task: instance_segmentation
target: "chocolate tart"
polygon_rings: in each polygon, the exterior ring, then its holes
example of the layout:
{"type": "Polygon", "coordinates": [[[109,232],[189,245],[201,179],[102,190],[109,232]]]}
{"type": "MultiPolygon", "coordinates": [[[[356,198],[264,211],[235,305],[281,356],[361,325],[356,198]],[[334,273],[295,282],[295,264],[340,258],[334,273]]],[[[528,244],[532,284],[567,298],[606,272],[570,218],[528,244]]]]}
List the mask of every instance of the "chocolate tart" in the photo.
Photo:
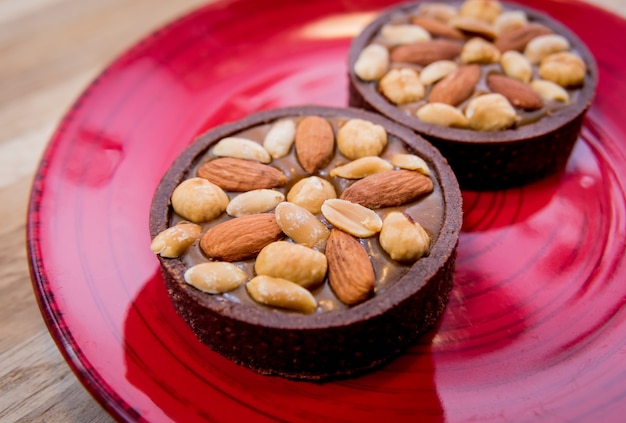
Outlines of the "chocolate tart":
{"type": "MultiPolygon", "coordinates": [[[[390,8],[382,13],[374,20],[353,40],[349,52],[349,105],[374,111],[413,130],[427,139],[446,157],[457,177],[462,189],[481,190],[503,189],[523,185],[558,172],[563,169],[577,140],[586,112],[592,103],[596,90],[598,75],[596,63],[589,50],[579,38],[566,27],[545,14],[521,5],[500,2],[504,11],[518,11],[526,14],[529,24],[546,26],[552,33],[565,37],[570,43],[570,51],[582,58],[586,66],[586,73],[583,84],[575,87],[566,87],[570,97],[569,103],[558,105],[553,101],[546,101],[541,117],[515,107],[523,118],[508,129],[493,131],[485,131],[437,125],[420,120],[415,113],[420,104],[399,107],[388,100],[380,92],[377,81],[365,81],[357,76],[353,67],[363,49],[380,38],[380,29],[387,23],[406,23],[418,10],[423,2],[411,2],[390,8]]],[[[486,75],[491,72],[502,73],[496,62],[488,69],[483,66],[480,80],[473,95],[490,91],[485,81],[486,75]]],[[[461,31],[464,35],[461,45],[471,38],[485,35],[461,31]]],[[[458,9],[463,2],[440,2],[458,9]]],[[[425,99],[420,102],[425,103],[432,88],[427,86],[425,99]]],[[[533,79],[539,78],[536,65],[533,69],[533,79]]],[[[433,40],[446,38],[433,34],[433,40]]],[[[450,60],[460,63],[460,58],[456,56],[450,60]]],[[[489,40],[498,46],[498,38],[489,40]]],[[[459,108],[467,106],[465,101],[459,108]]],[[[394,46],[386,46],[391,50],[394,46]]],[[[404,66],[396,62],[396,66],[404,66]]]]}
{"type": "MultiPolygon", "coordinates": [[[[242,136],[257,140],[277,120],[288,118],[298,121],[307,116],[318,116],[331,122],[334,130],[348,119],[363,119],[385,128],[389,141],[385,150],[396,148],[420,156],[428,166],[434,187],[432,194],[414,201],[414,207],[437,208],[431,228],[438,228],[431,235],[430,253],[411,264],[398,266],[393,280],[385,280],[385,286],[378,285],[373,295],[359,304],[346,306],[332,299],[332,290],[325,285],[314,292],[328,308],[320,307],[313,313],[305,314],[259,304],[249,298],[243,287],[225,294],[208,294],[185,282],[184,275],[189,266],[199,261],[209,261],[199,248],[197,241],[182,255],[176,258],[165,258],[158,255],[167,291],[177,312],[201,341],[226,358],[262,374],[279,376],[294,379],[318,381],[351,376],[376,367],[398,355],[435,324],[445,309],[452,286],[457,244],[462,222],[462,201],[459,187],[453,172],[439,152],[426,141],[403,126],[394,123],[379,115],[357,109],[310,106],[302,106],[259,112],[236,122],[217,127],[200,136],[176,159],[156,189],[150,213],[150,231],[152,238],[181,219],[173,210],[171,198],[176,187],[186,179],[194,177],[202,164],[213,159],[211,147],[226,137],[242,136]]],[[[287,157],[274,160],[269,164],[285,172],[289,182],[277,189],[286,192],[297,180],[310,173],[302,170],[295,157],[295,145],[287,157]]],[[[313,174],[331,180],[329,170],[339,162],[345,162],[335,145],[333,161],[313,174]]],[[[338,192],[352,181],[332,181],[338,192]]],[[[376,237],[358,240],[367,248],[376,242],[376,237]]],[[[253,259],[236,263],[247,269],[253,259]]],[[[377,209],[380,215],[398,207],[377,209]]],[[[223,215],[216,220],[222,222],[233,218],[223,215]]],[[[377,264],[377,280],[384,278],[377,264]]],[[[384,256],[382,252],[374,246],[375,255],[384,256]]],[[[382,260],[383,265],[389,259],[378,257],[371,260],[382,260]]],[[[227,192],[231,198],[238,193],[227,192]]]]}

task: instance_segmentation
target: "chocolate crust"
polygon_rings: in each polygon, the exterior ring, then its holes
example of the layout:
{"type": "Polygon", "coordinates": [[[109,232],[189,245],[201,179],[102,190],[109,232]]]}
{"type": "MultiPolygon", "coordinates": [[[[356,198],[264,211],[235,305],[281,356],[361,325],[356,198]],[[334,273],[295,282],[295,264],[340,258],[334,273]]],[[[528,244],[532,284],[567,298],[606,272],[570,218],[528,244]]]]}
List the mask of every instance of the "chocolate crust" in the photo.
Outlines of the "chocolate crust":
{"type": "Polygon", "coordinates": [[[373,84],[359,79],[354,72],[354,65],[361,50],[370,42],[382,25],[388,22],[393,15],[409,12],[419,6],[419,1],[389,8],[368,25],[352,42],[348,58],[349,80],[349,105],[376,112],[417,132],[437,147],[452,167],[462,189],[479,190],[502,189],[524,185],[563,170],[578,138],[585,115],[594,98],[598,80],[598,72],[595,60],[587,47],[572,31],[547,15],[533,9],[516,4],[501,2],[504,6],[525,12],[531,22],[540,23],[568,39],[574,49],[582,58],[587,66],[587,75],[576,102],[535,123],[524,125],[518,128],[494,132],[482,132],[465,129],[448,128],[426,123],[401,111],[379,94],[373,84]]]}
{"type": "Polygon", "coordinates": [[[282,117],[315,115],[330,117],[362,118],[384,126],[388,132],[402,140],[428,163],[434,178],[439,181],[445,206],[442,228],[429,256],[422,259],[386,292],[348,310],[332,311],[310,315],[289,314],[269,308],[244,306],[219,296],[204,294],[184,282],[183,275],[186,268],[181,259],[159,258],[167,290],[178,313],[202,342],[225,357],[260,373],[296,379],[320,381],[357,374],[387,362],[415,341],[418,336],[433,326],[445,309],[452,286],[457,243],[462,221],[462,201],[459,186],[452,171],[438,151],[420,137],[403,127],[375,114],[355,109],[343,109],[315,106],[302,106],[260,112],[240,121],[216,128],[201,136],[178,157],[163,178],[155,193],[150,213],[150,231],[152,238],[167,227],[171,213],[169,198],[175,187],[186,178],[192,165],[219,139],[282,117]]]}

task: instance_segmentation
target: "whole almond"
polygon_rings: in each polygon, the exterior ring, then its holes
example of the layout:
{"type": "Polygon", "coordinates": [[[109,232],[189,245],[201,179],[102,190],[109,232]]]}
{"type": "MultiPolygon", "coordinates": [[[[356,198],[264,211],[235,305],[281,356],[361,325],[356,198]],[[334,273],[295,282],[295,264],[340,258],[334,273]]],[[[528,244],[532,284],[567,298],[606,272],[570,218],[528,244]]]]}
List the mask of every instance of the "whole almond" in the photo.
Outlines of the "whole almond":
{"type": "Polygon", "coordinates": [[[530,23],[527,25],[513,29],[502,34],[495,42],[496,47],[503,53],[510,50],[515,50],[521,52],[525,49],[526,45],[534,38],[542,35],[551,34],[553,31],[543,25],[535,23],[530,23]]]}
{"type": "Polygon", "coordinates": [[[398,62],[412,63],[424,66],[439,60],[452,60],[462,52],[462,46],[458,42],[442,39],[440,39],[399,46],[394,48],[390,54],[391,61],[398,62]]]}
{"type": "Polygon", "coordinates": [[[513,106],[528,110],[536,110],[541,108],[545,105],[543,99],[527,84],[513,78],[497,74],[490,74],[487,78],[487,84],[491,91],[497,93],[501,94],[508,99],[513,106]]]}
{"type": "Polygon", "coordinates": [[[209,229],[202,237],[200,241],[200,249],[211,259],[230,262],[244,260],[254,257],[267,245],[282,238],[283,233],[276,221],[274,214],[263,213],[247,215],[223,222],[209,229]]]}
{"type": "Polygon", "coordinates": [[[430,178],[417,171],[406,170],[400,169],[387,171],[373,175],[367,177],[357,181],[349,187],[342,193],[341,198],[361,205],[370,208],[392,207],[402,205],[415,200],[433,191],[433,183],[430,178]]]}
{"type": "Polygon", "coordinates": [[[328,263],[328,275],[329,285],[336,295],[344,304],[353,305],[363,302],[373,293],[375,278],[375,273],[367,252],[356,238],[338,229],[333,229],[327,243],[326,252],[328,263]]]}
{"type": "Polygon", "coordinates": [[[462,32],[443,22],[434,18],[426,16],[415,16],[411,18],[411,22],[415,25],[420,26],[429,32],[433,36],[463,41],[466,38],[462,32]]]}
{"type": "Polygon", "coordinates": [[[271,166],[253,161],[235,158],[218,158],[207,162],[200,166],[197,173],[199,177],[206,179],[218,186],[227,191],[242,192],[258,189],[266,189],[279,187],[285,184],[287,180],[285,174],[281,171],[271,166]]]}
{"type": "Polygon", "coordinates": [[[305,171],[312,173],[326,166],[332,158],[334,150],[334,134],[331,124],[324,118],[317,116],[309,116],[304,118],[298,123],[296,131],[295,142],[296,154],[299,162],[305,171]]]}
{"type": "Polygon", "coordinates": [[[427,101],[432,102],[448,104],[452,106],[457,106],[469,98],[474,93],[474,88],[480,79],[481,69],[479,65],[474,64],[461,67],[441,80],[433,86],[427,101]]]}

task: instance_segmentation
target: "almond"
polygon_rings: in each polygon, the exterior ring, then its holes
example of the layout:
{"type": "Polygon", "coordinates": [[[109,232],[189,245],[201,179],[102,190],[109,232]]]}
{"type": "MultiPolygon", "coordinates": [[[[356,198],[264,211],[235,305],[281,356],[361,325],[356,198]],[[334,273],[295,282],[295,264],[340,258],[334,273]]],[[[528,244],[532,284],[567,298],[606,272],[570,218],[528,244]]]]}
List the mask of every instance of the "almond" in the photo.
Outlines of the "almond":
{"type": "Polygon", "coordinates": [[[211,228],[203,235],[200,241],[200,247],[206,256],[212,259],[230,262],[243,260],[255,257],[265,246],[282,238],[283,233],[276,221],[274,214],[261,213],[248,215],[229,220],[211,228]]]}
{"type": "Polygon", "coordinates": [[[387,171],[366,177],[356,182],[349,187],[342,193],[341,198],[361,205],[370,208],[377,208],[398,206],[415,200],[424,195],[433,191],[433,183],[430,178],[417,171],[406,170],[400,169],[387,171]]]}
{"type": "Polygon", "coordinates": [[[312,173],[324,167],[329,163],[333,156],[334,148],[334,133],[331,125],[326,119],[316,116],[310,116],[302,119],[297,126],[295,141],[296,154],[299,162],[305,171],[312,173]]]}
{"type": "Polygon", "coordinates": [[[425,16],[416,16],[411,19],[411,22],[415,25],[420,26],[429,32],[433,36],[457,40],[463,41],[465,38],[464,34],[460,31],[441,21],[431,17],[425,16]]]}
{"type": "Polygon", "coordinates": [[[492,92],[501,94],[508,99],[511,104],[516,107],[528,110],[536,110],[541,108],[545,105],[543,99],[527,84],[515,79],[503,75],[491,74],[487,78],[487,84],[492,92]]]}
{"type": "Polygon", "coordinates": [[[254,161],[235,158],[218,158],[205,163],[198,169],[197,175],[202,178],[206,179],[218,186],[227,191],[242,192],[258,189],[267,189],[283,186],[286,182],[286,177],[283,172],[273,167],[254,161]]]}
{"type": "Polygon", "coordinates": [[[330,286],[340,301],[348,305],[354,305],[366,300],[373,293],[375,278],[375,273],[367,252],[356,238],[338,229],[333,229],[329,238],[326,250],[326,255],[328,262],[328,277],[330,286]]]}
{"type": "Polygon", "coordinates": [[[481,73],[481,69],[479,65],[473,64],[474,65],[463,66],[447,76],[433,86],[428,101],[432,102],[448,104],[452,106],[457,106],[469,98],[473,94],[475,85],[478,83],[481,73]]]}
{"type": "Polygon", "coordinates": [[[439,60],[452,60],[462,52],[462,46],[457,42],[449,40],[440,39],[399,46],[394,48],[391,52],[390,57],[392,62],[400,62],[411,63],[425,66],[439,60]]]}
{"type": "Polygon", "coordinates": [[[522,52],[530,41],[536,37],[542,35],[551,34],[552,30],[540,24],[534,23],[529,24],[519,28],[513,29],[502,34],[495,42],[496,47],[503,53],[510,50],[522,52]]]}

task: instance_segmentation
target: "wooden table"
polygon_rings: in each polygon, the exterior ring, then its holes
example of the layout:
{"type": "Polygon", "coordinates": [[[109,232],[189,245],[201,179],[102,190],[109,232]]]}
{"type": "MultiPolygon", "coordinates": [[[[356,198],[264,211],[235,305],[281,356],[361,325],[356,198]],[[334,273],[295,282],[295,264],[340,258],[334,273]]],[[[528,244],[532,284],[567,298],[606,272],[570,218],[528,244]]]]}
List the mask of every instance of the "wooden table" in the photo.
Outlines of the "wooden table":
{"type": "MultiPolygon", "coordinates": [[[[32,291],[25,248],[25,221],[30,185],[40,157],[57,124],[75,99],[100,72],[120,53],[151,31],[202,4],[208,0],[0,0],[0,223],[0,359],[0,421],[91,422],[107,422],[113,420],[85,390],[64,361],[46,329],[32,291]]],[[[592,2],[626,17],[626,0],[593,0],[592,2]]]]}

